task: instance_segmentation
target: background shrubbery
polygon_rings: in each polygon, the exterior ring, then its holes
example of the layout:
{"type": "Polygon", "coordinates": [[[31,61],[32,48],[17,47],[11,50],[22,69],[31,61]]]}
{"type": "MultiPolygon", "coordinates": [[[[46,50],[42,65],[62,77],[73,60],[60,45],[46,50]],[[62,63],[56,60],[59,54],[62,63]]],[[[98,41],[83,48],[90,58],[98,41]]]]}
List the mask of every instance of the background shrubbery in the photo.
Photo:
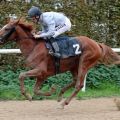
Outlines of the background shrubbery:
{"type": "MultiPolygon", "coordinates": [[[[30,7],[34,5],[40,7],[42,11],[56,11],[63,12],[71,19],[72,23],[72,29],[70,33],[69,31],[69,35],[75,36],[78,35],[85,35],[90,37],[100,42],[103,42],[112,47],[119,47],[120,45],[120,1],[118,0],[94,0],[96,1],[95,4],[85,4],[84,0],[43,0],[45,1],[38,0],[34,0],[30,3],[27,3],[23,1],[25,0],[20,1],[16,0],[11,0],[11,2],[4,2],[4,0],[1,2],[0,3],[0,26],[3,26],[7,22],[9,14],[14,14],[20,17],[20,16],[25,17],[27,16],[27,12],[30,7]]],[[[86,0],[88,1],[90,0],[86,0]]]]}
{"type": "MultiPolygon", "coordinates": [[[[120,67],[118,66],[106,67],[102,65],[100,65],[93,68],[88,72],[87,77],[87,86],[86,91],[87,91],[84,95],[84,97],[89,97],[94,96],[92,97],[108,96],[119,95],[120,93],[120,73],[119,75],[120,67]],[[91,91],[91,90],[95,90],[95,91],[91,91]],[[94,92],[96,91],[96,93],[94,92]],[[98,90],[98,94],[97,92],[98,90]],[[99,92],[100,91],[102,92],[99,92]]],[[[18,77],[20,72],[28,70],[26,69],[20,68],[14,69],[14,66],[12,66],[6,65],[7,69],[1,70],[0,71],[0,98],[3,99],[23,99],[20,92],[19,82],[18,77]]],[[[46,81],[45,79],[43,86],[42,84],[42,88],[48,91],[51,87],[53,85],[57,85],[59,90],[72,81],[72,76],[69,72],[65,72],[67,73],[56,75],[58,76],[49,77],[46,81]]],[[[27,91],[31,92],[32,95],[33,93],[33,89],[35,81],[35,79],[33,78],[26,78],[25,81],[25,86],[27,90],[27,91]]],[[[42,99],[43,97],[39,96],[41,97],[34,98],[37,99],[42,99]]],[[[81,95],[78,95],[78,98],[81,98],[81,95]]]]}

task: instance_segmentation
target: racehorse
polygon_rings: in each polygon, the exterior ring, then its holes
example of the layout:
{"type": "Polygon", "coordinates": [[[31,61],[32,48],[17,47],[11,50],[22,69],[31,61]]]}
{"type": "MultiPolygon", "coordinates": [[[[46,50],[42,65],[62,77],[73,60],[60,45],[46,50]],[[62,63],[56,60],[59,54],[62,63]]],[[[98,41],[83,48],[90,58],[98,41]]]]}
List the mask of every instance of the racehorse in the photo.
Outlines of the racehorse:
{"type": "MultiPolygon", "coordinates": [[[[28,100],[32,99],[31,95],[26,92],[24,84],[24,81],[26,77],[34,77],[36,78],[36,82],[34,88],[34,93],[37,95],[44,95],[48,96],[51,95],[54,90],[55,89],[51,89],[51,90],[52,91],[43,93],[44,92],[40,91],[40,86],[41,86],[43,82],[47,77],[55,75],[54,58],[49,54],[48,50],[45,45],[45,40],[41,39],[42,40],[37,40],[32,36],[31,31],[33,30],[33,26],[20,20],[13,20],[6,24],[0,31],[0,44],[3,44],[10,40],[13,41],[17,42],[23,55],[25,58],[27,66],[31,68],[31,70],[24,72],[20,73],[19,77],[20,83],[20,88],[21,92],[28,100]]],[[[73,81],[69,84],[63,88],[61,90],[58,96],[58,101],[61,101],[63,95],[65,91],[74,86],[74,90],[72,94],[66,100],[62,102],[61,106],[63,109],[65,105],[68,105],[72,98],[76,96],[76,94],[80,91],[83,86],[85,76],[89,69],[93,67],[97,64],[100,63],[108,65],[111,64],[120,64],[120,56],[116,53],[109,47],[106,45],[99,43],[98,43],[91,39],[85,36],[80,36],[76,37],[77,40],[80,44],[82,53],[79,55],[72,57],[71,57],[64,59],[60,59],[60,73],[67,72],[65,71],[70,71],[73,77],[73,81]]]]}

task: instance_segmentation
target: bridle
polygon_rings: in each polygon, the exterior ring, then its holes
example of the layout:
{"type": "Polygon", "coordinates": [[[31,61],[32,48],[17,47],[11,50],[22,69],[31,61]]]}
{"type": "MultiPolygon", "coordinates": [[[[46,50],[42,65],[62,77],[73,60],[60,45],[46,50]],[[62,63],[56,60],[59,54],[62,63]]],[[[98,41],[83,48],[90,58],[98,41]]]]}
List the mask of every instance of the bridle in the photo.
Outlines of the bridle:
{"type": "Polygon", "coordinates": [[[0,43],[4,43],[12,34],[14,31],[15,33],[16,28],[15,30],[15,26],[13,27],[6,33],[2,36],[0,38],[0,43]]]}
{"type": "MultiPolygon", "coordinates": [[[[8,32],[1,36],[0,37],[0,43],[5,43],[7,40],[13,33],[14,32],[16,31],[16,26],[12,27],[11,27],[8,32]]],[[[34,39],[34,37],[33,36],[29,37],[19,38],[19,40],[24,39],[34,39]]],[[[18,39],[17,38],[17,40],[18,40],[18,39]]]]}

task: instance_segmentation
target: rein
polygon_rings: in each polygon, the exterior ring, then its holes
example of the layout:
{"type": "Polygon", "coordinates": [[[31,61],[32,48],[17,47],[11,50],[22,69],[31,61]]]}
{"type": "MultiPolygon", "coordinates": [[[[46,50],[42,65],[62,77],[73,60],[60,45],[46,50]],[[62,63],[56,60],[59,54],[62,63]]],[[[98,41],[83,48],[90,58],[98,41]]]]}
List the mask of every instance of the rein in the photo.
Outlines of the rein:
{"type": "Polygon", "coordinates": [[[32,37],[23,37],[16,40],[28,39],[35,39],[35,38],[31,36],[32,37]]]}

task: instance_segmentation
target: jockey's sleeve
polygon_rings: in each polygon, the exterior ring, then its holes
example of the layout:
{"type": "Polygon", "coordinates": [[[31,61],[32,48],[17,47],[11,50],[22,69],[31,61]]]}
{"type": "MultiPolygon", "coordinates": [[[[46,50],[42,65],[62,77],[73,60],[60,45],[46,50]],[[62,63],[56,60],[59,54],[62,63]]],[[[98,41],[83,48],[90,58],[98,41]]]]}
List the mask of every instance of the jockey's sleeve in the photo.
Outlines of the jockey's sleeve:
{"type": "Polygon", "coordinates": [[[54,35],[55,27],[55,22],[52,15],[47,15],[49,16],[45,16],[43,19],[43,22],[46,26],[43,25],[42,28],[43,26],[42,30],[42,34],[41,32],[40,37],[52,37],[54,35]]]}
{"type": "Polygon", "coordinates": [[[45,38],[43,37],[48,38],[49,38],[53,36],[54,35],[54,31],[56,31],[52,28],[52,24],[47,26],[49,27],[47,29],[43,29],[40,35],[41,38],[45,38]]]}
{"type": "Polygon", "coordinates": [[[54,32],[42,32],[39,37],[42,38],[49,38],[53,36],[54,34],[54,32]]]}

